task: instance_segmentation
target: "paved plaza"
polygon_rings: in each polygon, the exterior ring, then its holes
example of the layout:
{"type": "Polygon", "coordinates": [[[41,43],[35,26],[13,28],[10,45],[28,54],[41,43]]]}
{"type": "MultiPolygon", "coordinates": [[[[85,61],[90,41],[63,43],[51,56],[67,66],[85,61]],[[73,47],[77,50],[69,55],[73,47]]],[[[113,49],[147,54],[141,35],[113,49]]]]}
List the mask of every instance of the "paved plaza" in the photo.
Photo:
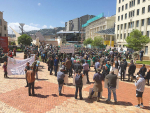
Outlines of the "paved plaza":
{"type": "MultiPolygon", "coordinates": [[[[40,64],[45,67],[40,69],[38,73],[39,75],[39,80],[36,80],[35,85],[35,93],[38,95],[33,97],[32,96],[28,96],[28,88],[24,87],[26,84],[25,76],[23,75],[8,76],[10,77],[8,79],[4,79],[3,74],[2,66],[0,66],[0,76],[1,74],[0,81],[0,113],[107,113],[150,113],[150,86],[146,85],[145,90],[143,96],[144,104],[145,108],[137,108],[133,106],[137,105],[136,90],[134,83],[124,82],[120,81],[119,84],[119,89],[117,89],[117,95],[118,105],[114,105],[113,103],[113,94],[112,97],[112,101],[110,104],[106,104],[107,94],[108,93],[106,88],[104,88],[104,82],[103,85],[103,90],[102,95],[103,97],[100,102],[96,102],[96,98],[90,99],[87,98],[89,94],[89,88],[93,88],[93,80],[92,80],[94,73],[95,73],[93,67],[89,73],[91,84],[86,84],[88,85],[83,86],[83,100],[75,100],[74,98],[75,90],[75,86],[73,86],[73,79],[69,77],[69,84],[65,85],[63,93],[63,96],[59,96],[58,91],[57,79],[54,75],[50,75],[48,69],[47,64],[43,63],[40,64]]],[[[18,54],[16,59],[20,59],[24,58],[22,53],[18,54]]]]}

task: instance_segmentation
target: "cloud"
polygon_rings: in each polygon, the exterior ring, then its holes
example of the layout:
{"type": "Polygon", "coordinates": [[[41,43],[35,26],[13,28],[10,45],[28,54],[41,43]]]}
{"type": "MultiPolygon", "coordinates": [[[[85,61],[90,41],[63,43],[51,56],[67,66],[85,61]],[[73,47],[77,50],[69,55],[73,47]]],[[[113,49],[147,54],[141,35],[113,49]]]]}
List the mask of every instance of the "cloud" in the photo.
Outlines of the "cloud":
{"type": "Polygon", "coordinates": [[[36,26],[36,27],[40,25],[38,24],[36,24],[30,23],[30,26],[36,26]]]}
{"type": "Polygon", "coordinates": [[[53,29],[54,27],[50,25],[50,28],[53,29]]]}
{"type": "Polygon", "coordinates": [[[63,21],[59,22],[62,24],[65,24],[65,22],[63,21]]]}
{"type": "Polygon", "coordinates": [[[41,6],[41,3],[38,3],[38,6],[41,6]]]}
{"type": "Polygon", "coordinates": [[[41,28],[47,28],[47,25],[45,25],[41,28]]]}
{"type": "MultiPolygon", "coordinates": [[[[21,33],[21,31],[19,27],[20,26],[18,22],[14,23],[8,23],[8,34],[12,34],[12,30],[10,29],[13,28],[16,32],[21,33]],[[10,28],[10,27],[11,27],[12,28],[10,28]]],[[[38,27],[32,26],[32,24],[28,25],[24,25],[24,31],[26,32],[27,31],[36,30],[40,30],[40,28],[38,27]]],[[[13,33],[14,35],[14,32],[13,33]]]]}

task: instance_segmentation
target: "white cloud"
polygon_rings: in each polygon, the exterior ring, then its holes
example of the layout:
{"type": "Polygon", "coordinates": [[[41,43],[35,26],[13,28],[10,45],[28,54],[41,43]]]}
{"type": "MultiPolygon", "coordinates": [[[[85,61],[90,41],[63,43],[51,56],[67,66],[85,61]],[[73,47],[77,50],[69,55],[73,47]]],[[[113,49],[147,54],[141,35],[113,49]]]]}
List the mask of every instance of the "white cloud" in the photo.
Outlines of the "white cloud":
{"type": "Polygon", "coordinates": [[[54,27],[50,25],[50,28],[53,29],[54,27]]]}
{"type": "Polygon", "coordinates": [[[47,28],[47,25],[45,25],[41,28],[47,28]]]}
{"type": "MultiPolygon", "coordinates": [[[[20,26],[18,22],[15,23],[8,23],[8,32],[9,34],[12,34],[12,30],[10,29],[13,28],[16,32],[21,33],[21,31],[19,27],[20,26]],[[12,27],[10,28],[10,27],[12,27]]],[[[33,26],[30,24],[30,25],[24,25],[24,31],[31,31],[31,30],[40,30],[40,28],[38,27],[33,26]]],[[[13,34],[14,34],[14,33],[13,34]]]]}
{"type": "Polygon", "coordinates": [[[36,27],[40,25],[38,24],[36,24],[30,23],[30,26],[36,26],[36,27]]]}
{"type": "Polygon", "coordinates": [[[65,24],[65,22],[63,21],[59,22],[62,24],[65,24]]]}
{"type": "Polygon", "coordinates": [[[42,3],[38,3],[38,6],[42,5],[40,4],[42,3]]]}

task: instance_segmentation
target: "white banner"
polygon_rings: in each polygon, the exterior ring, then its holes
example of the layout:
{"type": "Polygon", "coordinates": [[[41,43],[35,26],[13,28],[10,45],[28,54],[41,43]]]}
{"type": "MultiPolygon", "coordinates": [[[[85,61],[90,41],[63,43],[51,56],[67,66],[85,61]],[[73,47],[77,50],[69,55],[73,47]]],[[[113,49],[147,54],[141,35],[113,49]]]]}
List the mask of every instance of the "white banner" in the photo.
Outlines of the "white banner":
{"type": "Polygon", "coordinates": [[[8,75],[25,75],[25,70],[24,72],[26,65],[26,63],[29,62],[31,66],[32,64],[35,60],[35,55],[31,56],[33,57],[27,59],[21,60],[19,60],[12,58],[9,57],[8,60],[7,69],[8,75]]]}
{"type": "Polygon", "coordinates": [[[63,52],[68,53],[74,53],[75,49],[74,50],[74,45],[62,45],[60,49],[61,53],[65,53],[63,52]]]}

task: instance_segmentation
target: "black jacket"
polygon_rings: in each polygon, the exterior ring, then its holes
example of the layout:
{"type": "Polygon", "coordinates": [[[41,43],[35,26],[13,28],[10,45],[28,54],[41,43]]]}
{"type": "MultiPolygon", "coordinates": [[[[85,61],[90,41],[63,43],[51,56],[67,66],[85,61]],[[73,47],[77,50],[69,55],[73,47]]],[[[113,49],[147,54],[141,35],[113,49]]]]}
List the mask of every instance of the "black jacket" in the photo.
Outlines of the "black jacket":
{"type": "Polygon", "coordinates": [[[132,74],[135,73],[136,67],[134,64],[132,64],[129,66],[128,73],[132,74]]]}
{"type": "Polygon", "coordinates": [[[120,65],[119,69],[123,70],[121,71],[126,70],[125,63],[121,61],[120,64],[120,65]]]}
{"type": "Polygon", "coordinates": [[[139,73],[143,76],[145,76],[145,72],[147,71],[146,67],[142,67],[142,69],[141,67],[139,73]]]}
{"type": "Polygon", "coordinates": [[[53,67],[54,65],[54,61],[52,60],[48,60],[48,67],[53,67]]]}
{"type": "Polygon", "coordinates": [[[81,64],[76,63],[73,65],[73,70],[74,68],[75,72],[80,69],[81,71],[82,69],[82,68],[81,64]]]}

